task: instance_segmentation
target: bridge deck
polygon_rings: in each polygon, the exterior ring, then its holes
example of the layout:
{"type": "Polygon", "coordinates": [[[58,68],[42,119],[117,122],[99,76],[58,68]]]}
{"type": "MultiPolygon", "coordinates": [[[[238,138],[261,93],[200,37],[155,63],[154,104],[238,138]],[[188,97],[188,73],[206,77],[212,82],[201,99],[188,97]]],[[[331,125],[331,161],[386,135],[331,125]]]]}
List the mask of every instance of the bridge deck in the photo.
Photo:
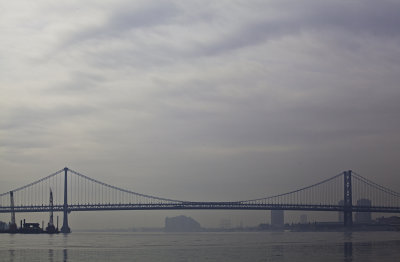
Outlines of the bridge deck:
{"type": "MultiPolygon", "coordinates": [[[[293,205],[271,204],[246,204],[223,202],[183,202],[185,203],[171,204],[91,204],[69,205],[68,208],[68,212],[77,211],[89,211],[134,210],[271,210],[316,211],[337,211],[335,212],[345,211],[344,206],[334,205],[293,205]]],[[[56,205],[52,208],[49,206],[16,206],[13,208],[14,212],[49,212],[52,210],[55,212],[63,212],[63,205],[56,205]]],[[[369,207],[361,206],[353,206],[351,209],[352,212],[368,212],[391,213],[400,213],[400,208],[396,207],[373,206],[369,207]]],[[[8,213],[12,212],[11,207],[0,207],[0,213],[8,213]]]]}

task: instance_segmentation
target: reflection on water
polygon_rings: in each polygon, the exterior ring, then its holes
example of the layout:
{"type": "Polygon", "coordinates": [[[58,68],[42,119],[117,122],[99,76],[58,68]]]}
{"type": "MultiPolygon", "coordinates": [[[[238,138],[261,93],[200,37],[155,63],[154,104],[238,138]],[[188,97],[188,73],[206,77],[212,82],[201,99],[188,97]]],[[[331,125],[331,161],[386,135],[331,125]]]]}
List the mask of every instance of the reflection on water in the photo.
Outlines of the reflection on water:
{"type": "Polygon", "coordinates": [[[280,245],[276,245],[278,246],[273,246],[273,248],[271,250],[271,257],[276,260],[279,258],[283,258],[284,254],[284,246],[280,245]]]}
{"type": "Polygon", "coordinates": [[[13,250],[9,250],[9,257],[11,262],[15,261],[14,260],[15,255],[15,251],[13,250]]]}
{"type": "Polygon", "coordinates": [[[48,257],[50,262],[53,262],[54,260],[54,251],[51,249],[49,249],[48,252],[48,257]]]}
{"type": "Polygon", "coordinates": [[[3,255],[3,253],[1,253],[0,261],[7,261],[11,262],[18,261],[47,261],[51,262],[58,261],[62,261],[66,262],[69,261],[68,258],[68,249],[58,250],[53,249],[49,249],[48,248],[47,253],[41,250],[28,250],[30,249],[18,250],[10,249],[7,254],[3,255]]]}
{"type": "Polygon", "coordinates": [[[353,261],[352,257],[353,255],[353,245],[352,247],[353,243],[351,242],[345,242],[344,245],[344,260],[345,262],[349,262],[353,261]]]}
{"type": "Polygon", "coordinates": [[[344,260],[345,262],[349,262],[353,261],[353,241],[352,243],[353,237],[352,232],[344,232],[344,241],[345,241],[343,246],[344,256],[344,260]]]}

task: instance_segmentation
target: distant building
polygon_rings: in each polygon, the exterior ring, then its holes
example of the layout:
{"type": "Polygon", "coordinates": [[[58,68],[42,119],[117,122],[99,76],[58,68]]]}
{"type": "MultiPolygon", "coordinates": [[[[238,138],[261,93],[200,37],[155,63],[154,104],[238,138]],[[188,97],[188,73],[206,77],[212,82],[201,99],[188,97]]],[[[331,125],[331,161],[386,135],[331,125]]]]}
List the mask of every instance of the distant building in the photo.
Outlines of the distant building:
{"type": "Polygon", "coordinates": [[[377,218],[377,222],[380,224],[391,225],[400,226],[400,217],[398,216],[392,216],[387,218],[385,217],[377,218]]]}
{"type": "Polygon", "coordinates": [[[181,215],[181,216],[174,217],[168,218],[170,217],[166,217],[165,222],[165,231],[168,232],[194,232],[201,231],[202,229],[200,223],[199,223],[193,219],[192,218],[181,215]]]}
{"type": "Polygon", "coordinates": [[[282,210],[271,210],[271,226],[276,227],[283,227],[284,225],[284,211],[282,210]]]}
{"type": "MultiPolygon", "coordinates": [[[[371,212],[358,212],[356,213],[355,214],[355,223],[358,223],[362,224],[371,223],[372,219],[371,216],[371,212]]],[[[359,199],[357,202],[357,206],[370,207],[371,205],[371,200],[367,199],[359,199]]]]}
{"type": "Polygon", "coordinates": [[[303,224],[307,224],[308,222],[307,215],[306,214],[302,214],[300,217],[300,223],[303,224]]]}
{"type": "MultiPolygon", "coordinates": [[[[341,210],[339,213],[338,211],[338,222],[344,223],[344,214],[341,210]]],[[[339,206],[344,206],[344,200],[340,200],[338,203],[339,206]]]]}
{"type": "Polygon", "coordinates": [[[4,222],[0,221],[0,231],[4,231],[8,230],[8,224],[4,222]]]}
{"type": "Polygon", "coordinates": [[[220,228],[223,229],[230,229],[232,227],[231,222],[231,220],[229,219],[221,219],[220,224],[220,228]]]}

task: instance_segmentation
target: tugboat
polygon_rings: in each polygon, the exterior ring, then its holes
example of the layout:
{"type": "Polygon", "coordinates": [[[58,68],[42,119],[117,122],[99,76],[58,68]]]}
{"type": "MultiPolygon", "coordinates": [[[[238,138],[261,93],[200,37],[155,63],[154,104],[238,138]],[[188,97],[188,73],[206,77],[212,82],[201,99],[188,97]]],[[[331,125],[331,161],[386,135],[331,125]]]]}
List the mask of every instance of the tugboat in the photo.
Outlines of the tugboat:
{"type": "MultiPolygon", "coordinates": [[[[21,225],[21,228],[19,229],[19,233],[26,234],[36,234],[43,233],[43,229],[41,227],[40,229],[39,223],[26,223],[24,218],[24,221],[23,226],[21,225]]],[[[21,220],[21,224],[22,224],[22,222],[21,220]]]]}
{"type": "Polygon", "coordinates": [[[51,188],[50,191],[50,197],[49,201],[50,211],[50,217],[48,225],[44,231],[43,228],[43,221],[42,224],[42,228],[40,228],[39,223],[26,223],[24,218],[23,222],[23,224],[21,219],[21,226],[19,230],[18,229],[18,233],[27,234],[37,234],[44,233],[53,234],[57,234],[59,233],[58,226],[58,216],[57,219],[57,229],[54,225],[53,220],[53,194],[51,188]]]}

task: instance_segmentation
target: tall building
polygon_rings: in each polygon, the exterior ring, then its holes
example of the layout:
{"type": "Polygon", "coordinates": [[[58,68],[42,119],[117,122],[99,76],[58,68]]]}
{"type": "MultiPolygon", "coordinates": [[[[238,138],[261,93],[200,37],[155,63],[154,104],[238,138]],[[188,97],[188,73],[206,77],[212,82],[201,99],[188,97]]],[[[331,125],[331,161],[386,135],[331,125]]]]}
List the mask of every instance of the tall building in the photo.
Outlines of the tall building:
{"type": "MultiPolygon", "coordinates": [[[[372,220],[371,216],[371,212],[358,212],[356,213],[355,214],[355,223],[370,223],[372,220]]],[[[361,199],[357,200],[357,206],[371,207],[371,200],[367,199],[361,199]]]]}
{"type": "Polygon", "coordinates": [[[284,225],[284,211],[282,210],[271,210],[271,226],[276,227],[283,227],[284,225]]]}

